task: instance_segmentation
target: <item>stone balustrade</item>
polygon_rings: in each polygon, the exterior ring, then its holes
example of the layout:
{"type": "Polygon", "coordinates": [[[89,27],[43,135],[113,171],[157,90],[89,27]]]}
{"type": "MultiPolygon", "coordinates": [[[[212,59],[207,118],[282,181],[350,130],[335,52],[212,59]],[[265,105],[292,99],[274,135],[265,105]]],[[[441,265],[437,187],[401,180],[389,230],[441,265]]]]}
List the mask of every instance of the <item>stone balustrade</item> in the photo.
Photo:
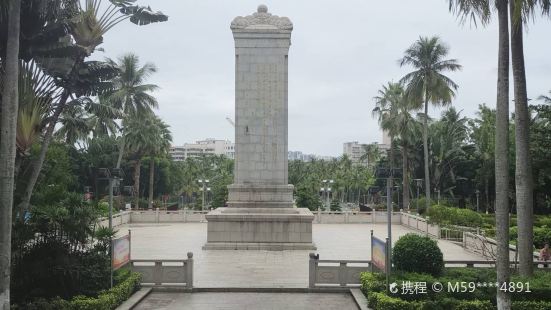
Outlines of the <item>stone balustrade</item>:
{"type": "Polygon", "coordinates": [[[183,286],[187,289],[193,288],[193,253],[189,252],[187,254],[187,259],[181,260],[167,260],[133,259],[130,263],[130,267],[133,272],[139,272],[142,276],[142,284],[147,285],[153,285],[157,286],[162,285],[183,286]]]}
{"type": "MultiPolygon", "coordinates": [[[[372,271],[370,260],[319,260],[319,254],[309,253],[309,288],[344,288],[357,287],[361,286],[360,275],[363,272],[367,272],[372,271]]],[[[458,267],[485,268],[494,268],[495,264],[495,260],[447,260],[443,262],[447,268],[458,267]]],[[[534,261],[534,267],[551,271],[551,262],[538,261],[534,261]]],[[[515,262],[511,261],[511,266],[515,267],[515,262]]]]}
{"type": "Polygon", "coordinates": [[[309,268],[309,288],[328,287],[358,287],[360,284],[360,273],[372,270],[371,269],[371,262],[366,260],[319,260],[319,254],[310,253],[309,268]]]}
{"type": "Polygon", "coordinates": [[[400,224],[411,229],[419,231],[424,233],[430,236],[440,239],[441,237],[441,230],[439,225],[429,224],[427,219],[423,218],[419,216],[404,212],[401,212],[400,219],[400,224]]]}

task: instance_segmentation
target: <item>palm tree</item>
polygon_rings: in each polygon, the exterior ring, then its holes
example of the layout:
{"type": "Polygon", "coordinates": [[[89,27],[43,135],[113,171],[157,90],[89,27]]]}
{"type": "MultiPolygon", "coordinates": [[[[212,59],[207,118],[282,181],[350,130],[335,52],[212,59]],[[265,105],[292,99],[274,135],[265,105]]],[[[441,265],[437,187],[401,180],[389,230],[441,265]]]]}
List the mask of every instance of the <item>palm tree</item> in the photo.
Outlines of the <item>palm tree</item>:
{"type": "MultiPolygon", "coordinates": [[[[169,17],[159,12],[154,12],[148,7],[132,5],[130,1],[110,1],[109,6],[103,6],[101,0],[85,0],[67,5],[58,5],[64,9],[63,14],[52,14],[56,20],[44,22],[44,26],[54,24],[67,29],[69,33],[65,36],[48,43],[47,51],[51,51],[51,46],[65,44],[62,50],[53,51],[50,55],[35,55],[40,64],[59,75],[58,84],[63,85],[64,90],[54,106],[43,134],[39,156],[32,162],[30,176],[25,189],[21,203],[21,208],[26,210],[29,206],[32,194],[37,181],[57,124],[67,104],[69,98],[79,98],[83,96],[101,95],[112,89],[110,81],[117,72],[112,68],[98,61],[85,61],[97,48],[103,41],[103,35],[119,23],[127,19],[138,25],[145,25],[150,23],[166,21],[169,17]],[[58,57],[60,52],[66,57],[58,57]]],[[[36,31],[41,34],[42,29],[36,31]]]]}
{"type": "Polygon", "coordinates": [[[443,112],[440,120],[431,125],[430,135],[431,153],[434,187],[438,189],[442,192],[448,192],[453,198],[454,194],[453,189],[457,186],[457,181],[462,178],[461,171],[457,171],[458,164],[465,161],[466,154],[465,149],[465,142],[468,136],[467,117],[461,117],[461,112],[456,111],[455,107],[451,107],[443,112]]]}
{"type": "MultiPolygon", "coordinates": [[[[508,0],[497,0],[493,3],[486,0],[449,0],[451,10],[464,18],[477,18],[486,26],[491,19],[490,11],[493,6],[497,12],[498,24],[498,66],[497,89],[496,116],[495,161],[496,201],[496,225],[497,251],[496,259],[497,281],[501,283],[508,283],[510,278],[509,261],[509,161],[508,157],[509,147],[509,23],[508,0]]],[[[497,305],[499,310],[512,308],[510,296],[506,291],[497,290],[497,305]]]]}
{"type": "MultiPolygon", "coordinates": [[[[119,58],[117,62],[109,58],[107,62],[120,69],[121,75],[114,80],[115,91],[106,98],[115,107],[121,109],[128,118],[134,118],[140,114],[152,112],[152,108],[157,108],[158,104],[157,99],[149,94],[157,90],[159,86],[152,84],[146,84],[145,82],[151,75],[157,71],[155,65],[151,63],[147,63],[139,68],[139,58],[135,54],[129,53],[119,58]]],[[[125,134],[123,131],[121,142],[119,156],[116,165],[119,169],[125,149],[125,134]]],[[[123,119],[123,130],[124,130],[127,119],[123,119]]]]}
{"type": "Polygon", "coordinates": [[[430,206],[430,182],[429,161],[428,138],[428,107],[430,102],[434,105],[446,105],[450,104],[458,87],[458,85],[448,77],[442,73],[446,71],[456,71],[462,68],[455,59],[445,59],[449,52],[449,48],[441,42],[440,38],[436,37],[421,37],[412,46],[405,51],[405,55],[400,61],[400,66],[410,65],[416,70],[407,74],[399,81],[406,86],[406,95],[413,100],[418,100],[424,102],[423,129],[424,169],[426,198],[427,210],[430,206]]]}
{"type": "Polygon", "coordinates": [[[401,84],[388,82],[388,84],[383,86],[379,92],[379,96],[375,97],[376,105],[372,112],[378,119],[380,125],[383,130],[387,131],[391,139],[390,152],[391,150],[390,160],[391,168],[393,168],[393,163],[394,141],[396,137],[400,137],[402,156],[402,160],[403,188],[402,192],[403,196],[403,204],[405,207],[409,206],[409,187],[408,150],[411,139],[411,132],[414,126],[415,120],[411,114],[411,111],[418,110],[420,106],[419,102],[407,97],[401,84]]]}
{"type": "MultiPolygon", "coordinates": [[[[127,118],[123,130],[128,150],[130,151],[130,155],[134,162],[134,172],[133,176],[134,182],[134,191],[136,194],[136,208],[139,208],[140,186],[140,180],[141,164],[142,160],[145,155],[152,154],[157,150],[165,150],[168,146],[171,140],[171,136],[167,126],[153,114],[148,114],[150,113],[127,118]]],[[[151,171],[151,176],[155,171],[151,171]]]]}
{"type": "Polygon", "coordinates": [[[495,110],[491,109],[484,104],[479,106],[479,110],[477,113],[477,118],[471,121],[471,138],[474,143],[476,157],[480,160],[480,166],[477,170],[477,180],[478,184],[482,185],[485,198],[486,211],[488,211],[490,204],[490,186],[493,182],[495,171],[495,128],[496,124],[495,117],[495,110]]]}
{"type": "Polygon", "coordinates": [[[153,197],[154,177],[155,157],[161,155],[166,154],[170,147],[172,140],[172,136],[168,125],[164,123],[160,118],[154,117],[154,126],[151,130],[155,130],[154,135],[156,136],[155,143],[151,144],[149,151],[150,160],[149,183],[149,194],[148,205],[149,209],[152,209],[153,197]]]}
{"type": "Polygon", "coordinates": [[[523,44],[523,24],[532,18],[536,9],[540,8],[544,14],[548,14],[551,4],[550,0],[516,0],[510,2],[511,42],[511,58],[514,82],[515,114],[515,152],[516,156],[515,175],[516,202],[518,233],[519,273],[523,276],[531,276],[533,272],[533,225],[534,219],[533,210],[534,206],[533,195],[534,190],[532,164],[530,153],[529,136],[531,119],[528,104],[525,67],[523,44]]]}
{"type": "Polygon", "coordinates": [[[21,0],[11,0],[8,4],[8,36],[6,44],[6,56],[1,65],[4,72],[2,90],[0,137],[0,247],[0,309],[5,310],[10,309],[10,283],[11,249],[11,234],[15,167],[16,149],[16,139],[18,108],[18,99],[19,61],[18,56],[19,52],[20,18],[21,0]]]}
{"type": "Polygon", "coordinates": [[[371,143],[373,144],[363,145],[362,149],[363,153],[360,157],[360,161],[363,162],[367,162],[368,167],[374,167],[375,163],[378,161],[381,156],[381,152],[378,145],[375,143],[371,143]]]}

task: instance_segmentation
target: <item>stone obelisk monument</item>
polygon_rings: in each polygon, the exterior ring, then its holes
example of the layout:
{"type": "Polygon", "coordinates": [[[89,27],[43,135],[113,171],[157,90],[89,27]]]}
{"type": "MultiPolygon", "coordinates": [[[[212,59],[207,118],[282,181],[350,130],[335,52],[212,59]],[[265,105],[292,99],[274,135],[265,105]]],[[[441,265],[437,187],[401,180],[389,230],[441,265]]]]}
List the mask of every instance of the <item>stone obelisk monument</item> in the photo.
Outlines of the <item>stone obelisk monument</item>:
{"type": "Polygon", "coordinates": [[[206,215],[208,226],[207,243],[203,249],[289,250],[294,249],[308,250],[316,248],[312,242],[312,223],[314,216],[308,209],[293,208],[293,186],[288,183],[288,55],[293,25],[288,18],[269,14],[266,5],[260,5],[257,12],[248,16],[235,18],[231,24],[231,28],[235,42],[235,93],[235,155],[234,184],[229,186],[228,207],[215,210],[206,215]]]}

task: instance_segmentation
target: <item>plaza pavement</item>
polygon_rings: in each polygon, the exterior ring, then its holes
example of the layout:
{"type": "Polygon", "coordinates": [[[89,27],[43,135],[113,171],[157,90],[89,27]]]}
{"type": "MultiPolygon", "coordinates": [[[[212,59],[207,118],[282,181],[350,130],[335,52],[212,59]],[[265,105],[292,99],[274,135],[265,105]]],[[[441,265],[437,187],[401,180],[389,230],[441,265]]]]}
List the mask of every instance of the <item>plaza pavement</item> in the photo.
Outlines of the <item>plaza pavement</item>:
{"type": "MultiPolygon", "coordinates": [[[[119,235],[126,234],[129,228],[132,232],[132,259],[186,259],[186,252],[194,252],[194,287],[217,288],[239,287],[272,288],[276,287],[295,288],[308,288],[309,251],[270,251],[202,250],[202,246],[206,243],[207,223],[161,223],[159,224],[131,224],[119,227],[119,235]]],[[[315,252],[320,254],[320,259],[363,260],[370,260],[370,230],[374,229],[374,235],[385,240],[387,224],[313,224],[313,239],[318,248],[315,252]]],[[[438,240],[438,244],[443,252],[445,260],[483,260],[482,257],[466,251],[459,245],[448,241],[438,240]]],[[[393,243],[401,236],[413,231],[401,225],[392,225],[393,243]]]]}
{"type": "Polygon", "coordinates": [[[154,292],[133,309],[138,310],[178,310],[182,309],[205,310],[255,310],[259,309],[276,310],[357,310],[358,308],[350,294],[326,293],[236,293],[168,293],[154,292]]]}

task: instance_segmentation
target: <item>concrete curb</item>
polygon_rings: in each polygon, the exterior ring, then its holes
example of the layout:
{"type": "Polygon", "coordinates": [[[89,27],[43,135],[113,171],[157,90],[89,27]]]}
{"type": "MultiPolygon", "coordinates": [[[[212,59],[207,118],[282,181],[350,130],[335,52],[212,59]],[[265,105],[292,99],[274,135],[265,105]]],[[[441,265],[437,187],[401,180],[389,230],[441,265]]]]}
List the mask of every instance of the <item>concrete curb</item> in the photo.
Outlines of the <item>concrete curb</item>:
{"type": "Polygon", "coordinates": [[[351,294],[360,310],[370,310],[370,308],[368,308],[368,304],[367,299],[360,289],[350,289],[350,294],[351,294]]]}
{"type": "Polygon", "coordinates": [[[350,288],[286,288],[270,287],[264,288],[230,287],[196,287],[189,289],[184,287],[170,286],[154,286],[156,287],[151,287],[153,292],[163,292],[186,293],[216,292],[219,293],[350,293],[350,288]]]}
{"type": "Polygon", "coordinates": [[[136,306],[139,303],[148,295],[152,292],[152,288],[150,287],[142,287],[141,289],[136,292],[127,300],[122,304],[115,309],[118,310],[130,310],[136,306]]]}

